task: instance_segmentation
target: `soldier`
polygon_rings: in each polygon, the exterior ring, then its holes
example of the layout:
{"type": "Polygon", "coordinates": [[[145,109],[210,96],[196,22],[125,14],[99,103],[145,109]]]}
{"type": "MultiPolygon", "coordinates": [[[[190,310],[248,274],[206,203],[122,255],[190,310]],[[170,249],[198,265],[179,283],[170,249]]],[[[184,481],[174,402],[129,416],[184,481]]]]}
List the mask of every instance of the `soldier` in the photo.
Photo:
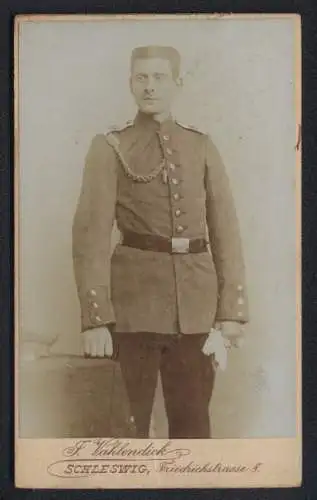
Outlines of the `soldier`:
{"type": "Polygon", "coordinates": [[[182,125],[173,119],[170,108],[181,85],[179,53],[172,47],[149,46],[136,48],[132,51],[130,88],[138,109],[134,121],[121,128],[94,138],[87,156],[81,192],[73,224],[73,255],[75,275],[80,303],[85,355],[96,357],[113,355],[116,349],[138,437],[148,437],[155,390],[160,371],[170,438],[207,438],[212,436],[208,409],[214,384],[216,364],[210,358],[221,362],[225,343],[235,346],[243,334],[243,325],[248,319],[243,259],[237,219],[228,181],[221,158],[210,137],[193,128],[182,125]],[[111,234],[115,219],[123,238],[111,255],[111,234]]]}

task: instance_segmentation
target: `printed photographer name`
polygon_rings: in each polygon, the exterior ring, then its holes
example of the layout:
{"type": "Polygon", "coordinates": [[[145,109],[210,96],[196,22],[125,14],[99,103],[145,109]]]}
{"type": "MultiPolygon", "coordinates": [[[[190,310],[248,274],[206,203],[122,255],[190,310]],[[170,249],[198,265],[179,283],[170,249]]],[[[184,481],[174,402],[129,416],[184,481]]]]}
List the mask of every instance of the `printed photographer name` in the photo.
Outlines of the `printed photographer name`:
{"type": "Polygon", "coordinates": [[[152,472],[167,474],[209,473],[257,473],[263,464],[259,462],[251,465],[218,463],[214,464],[208,462],[200,464],[188,458],[191,453],[189,448],[176,448],[171,440],[158,445],[153,441],[147,441],[141,446],[134,445],[131,441],[113,438],[105,439],[98,439],[83,439],[75,441],[72,445],[67,447],[62,450],[64,458],[50,464],[47,469],[49,474],[55,476],[63,478],[78,477],[87,477],[97,475],[137,474],[148,475],[152,472]],[[186,464],[178,463],[184,456],[188,457],[186,464]]]}
{"type": "Polygon", "coordinates": [[[190,454],[190,450],[186,448],[176,448],[170,440],[158,446],[152,441],[147,442],[142,446],[134,446],[130,441],[111,438],[109,439],[85,439],[76,441],[72,446],[69,446],[63,450],[63,455],[69,458],[81,457],[90,458],[103,457],[114,458],[120,458],[125,457],[129,458],[152,459],[178,459],[190,454]]]}

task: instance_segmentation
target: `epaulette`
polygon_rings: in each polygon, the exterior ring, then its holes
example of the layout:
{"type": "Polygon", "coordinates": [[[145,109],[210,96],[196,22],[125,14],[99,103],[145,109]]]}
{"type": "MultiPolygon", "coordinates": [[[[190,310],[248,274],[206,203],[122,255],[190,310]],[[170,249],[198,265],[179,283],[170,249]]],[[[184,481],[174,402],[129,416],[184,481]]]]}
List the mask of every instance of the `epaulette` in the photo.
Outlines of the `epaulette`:
{"type": "Polygon", "coordinates": [[[117,126],[113,125],[108,128],[108,129],[104,134],[109,145],[113,147],[116,151],[118,154],[119,152],[120,141],[119,136],[115,133],[125,130],[133,125],[133,121],[127,121],[124,126],[117,126]]]}
{"type": "Polygon", "coordinates": [[[204,135],[205,133],[193,125],[190,125],[184,124],[178,121],[175,122],[181,127],[187,130],[190,130],[197,133],[204,135]]]}

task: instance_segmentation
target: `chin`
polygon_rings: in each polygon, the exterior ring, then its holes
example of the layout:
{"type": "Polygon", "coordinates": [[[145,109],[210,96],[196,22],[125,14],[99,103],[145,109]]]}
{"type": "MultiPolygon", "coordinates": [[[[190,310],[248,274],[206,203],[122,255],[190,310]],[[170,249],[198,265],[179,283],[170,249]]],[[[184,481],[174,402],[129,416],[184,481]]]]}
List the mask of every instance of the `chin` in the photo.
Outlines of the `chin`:
{"type": "Polygon", "coordinates": [[[141,108],[141,112],[143,112],[145,114],[151,115],[160,114],[160,111],[152,108],[144,107],[145,108],[141,108]]]}
{"type": "Polygon", "coordinates": [[[140,106],[141,113],[142,112],[146,114],[152,115],[153,114],[159,114],[163,111],[154,105],[149,104],[145,104],[145,105],[140,106]]]}

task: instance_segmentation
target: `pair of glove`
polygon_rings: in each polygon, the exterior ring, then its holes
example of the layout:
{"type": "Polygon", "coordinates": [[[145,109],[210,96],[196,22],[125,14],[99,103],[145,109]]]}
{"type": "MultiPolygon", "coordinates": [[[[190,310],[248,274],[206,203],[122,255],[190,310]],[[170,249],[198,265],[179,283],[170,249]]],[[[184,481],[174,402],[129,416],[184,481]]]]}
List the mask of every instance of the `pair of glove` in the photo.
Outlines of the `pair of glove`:
{"type": "Polygon", "coordinates": [[[227,351],[232,347],[238,347],[242,346],[243,342],[243,338],[235,336],[231,339],[224,336],[222,331],[219,329],[212,329],[209,334],[203,346],[202,351],[205,355],[209,356],[213,355],[213,361],[216,368],[219,367],[223,372],[227,366],[227,351]]]}
{"type": "MultiPolygon", "coordinates": [[[[213,356],[213,363],[222,370],[225,370],[227,365],[227,350],[232,347],[239,347],[243,344],[242,331],[243,326],[236,322],[231,322],[216,323],[215,328],[212,328],[202,348],[202,352],[207,356],[213,356]]],[[[107,327],[104,326],[85,331],[83,339],[84,343],[83,347],[85,355],[91,357],[102,357],[107,356],[111,357],[113,354],[113,343],[111,334],[107,327]]]]}

